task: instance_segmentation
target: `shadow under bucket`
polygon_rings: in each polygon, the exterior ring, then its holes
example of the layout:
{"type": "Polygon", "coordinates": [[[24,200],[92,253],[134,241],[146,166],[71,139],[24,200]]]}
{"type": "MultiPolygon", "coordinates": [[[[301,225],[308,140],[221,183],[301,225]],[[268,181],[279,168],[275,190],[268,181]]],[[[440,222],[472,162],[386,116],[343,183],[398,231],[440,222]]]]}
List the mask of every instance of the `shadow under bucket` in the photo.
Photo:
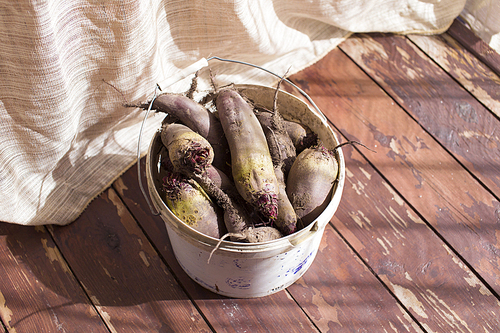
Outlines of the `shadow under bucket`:
{"type": "MultiPolygon", "coordinates": [[[[146,163],[146,174],[149,193],[154,206],[164,220],[176,259],[187,274],[200,285],[220,295],[239,298],[261,297],[275,293],[291,285],[305,273],[312,263],[317,253],[325,227],[333,216],[340,202],[345,180],[345,164],[342,152],[339,148],[336,155],[339,167],[339,173],[332,192],[330,202],[322,213],[311,223],[300,231],[273,241],[258,243],[244,243],[223,241],[207,263],[212,250],[217,246],[219,240],[205,235],[188,226],[175,216],[165,204],[158,190],[161,186],[159,174],[161,139],[158,131],[153,138],[149,147],[146,163]]],[[[328,149],[334,149],[338,144],[337,138],[323,115],[316,112],[300,99],[281,90],[278,96],[279,110],[285,119],[299,122],[307,126],[317,134],[319,138],[328,149]]],[[[275,88],[255,85],[237,85],[234,86],[250,99],[269,109],[273,108],[275,88]]]]}

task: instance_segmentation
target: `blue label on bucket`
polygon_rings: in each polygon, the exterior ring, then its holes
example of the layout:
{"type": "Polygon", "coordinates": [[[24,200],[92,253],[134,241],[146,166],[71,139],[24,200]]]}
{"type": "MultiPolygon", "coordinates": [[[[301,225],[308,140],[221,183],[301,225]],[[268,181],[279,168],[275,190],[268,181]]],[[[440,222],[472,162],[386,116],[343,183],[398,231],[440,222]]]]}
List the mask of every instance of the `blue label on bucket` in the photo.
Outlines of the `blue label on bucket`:
{"type": "Polygon", "coordinates": [[[285,275],[288,275],[289,273],[293,273],[294,275],[298,273],[304,266],[307,262],[309,258],[313,255],[313,252],[310,252],[307,257],[303,260],[296,266],[292,268],[291,268],[287,271],[285,275]]]}
{"type": "Polygon", "coordinates": [[[228,278],[226,279],[226,283],[231,287],[235,289],[249,289],[251,285],[250,280],[243,277],[239,277],[235,278],[228,278]]]}

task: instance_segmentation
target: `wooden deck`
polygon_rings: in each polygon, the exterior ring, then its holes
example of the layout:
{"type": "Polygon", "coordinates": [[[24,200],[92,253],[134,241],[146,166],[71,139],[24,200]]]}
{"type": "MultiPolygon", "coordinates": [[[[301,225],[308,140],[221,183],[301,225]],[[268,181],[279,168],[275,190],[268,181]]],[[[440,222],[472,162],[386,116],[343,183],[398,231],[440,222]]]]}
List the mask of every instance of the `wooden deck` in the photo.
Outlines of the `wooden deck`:
{"type": "Polygon", "coordinates": [[[500,332],[500,59],[457,21],[447,33],[437,36],[400,36],[380,34],[353,35],[319,62],[290,78],[305,90],[328,117],[340,138],[360,141],[376,152],[356,146],[343,147],[347,171],[346,184],[340,207],[326,229],[318,255],[306,274],[287,289],[266,297],[254,299],[235,299],[219,296],[200,287],[183,272],[172,253],[164,224],[160,218],[152,216],[138,186],[135,166],[129,170],[93,202],[78,220],[66,227],[24,227],[0,222],[0,332],[377,332],[500,332]]]}

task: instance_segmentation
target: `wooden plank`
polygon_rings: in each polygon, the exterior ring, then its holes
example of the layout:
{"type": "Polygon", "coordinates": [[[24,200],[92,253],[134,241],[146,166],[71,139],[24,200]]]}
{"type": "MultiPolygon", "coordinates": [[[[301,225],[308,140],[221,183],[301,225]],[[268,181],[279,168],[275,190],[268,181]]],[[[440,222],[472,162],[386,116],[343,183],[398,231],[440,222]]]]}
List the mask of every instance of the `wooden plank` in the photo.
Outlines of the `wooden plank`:
{"type": "Polygon", "coordinates": [[[406,36],[451,76],[461,84],[469,92],[497,116],[500,117],[500,78],[488,67],[476,57],[469,52],[460,44],[448,34],[441,34],[432,36],[412,35],[406,36]]]}
{"type": "MultiPolygon", "coordinates": [[[[127,206],[143,228],[187,292],[193,299],[199,309],[211,324],[215,331],[220,332],[315,332],[318,330],[285,290],[266,297],[251,299],[236,299],[224,297],[213,293],[203,288],[191,279],[181,268],[174,256],[163,221],[160,217],[152,215],[140,190],[137,179],[137,169],[135,165],[122,175],[113,185],[127,206]]],[[[145,170],[144,158],[142,162],[141,171],[145,170]]],[[[145,180],[143,175],[143,180],[145,185],[145,180]]]]}
{"type": "Polygon", "coordinates": [[[80,217],[67,227],[53,227],[52,233],[59,248],[111,331],[120,332],[211,332],[210,328],[174,278],[113,189],[108,189],[92,202],[80,217]]]}
{"type": "Polygon", "coordinates": [[[425,223],[356,150],[349,146],[344,148],[347,170],[346,187],[341,205],[332,222],[340,232],[370,266],[377,275],[426,330],[434,332],[487,332],[500,327],[500,305],[498,300],[466,265],[425,223]]]}
{"type": "Polygon", "coordinates": [[[78,282],[47,231],[44,227],[27,227],[5,223],[0,223],[0,318],[6,327],[0,326],[11,332],[54,332],[59,331],[74,332],[78,331],[93,332],[108,332],[107,328],[78,282]]]}
{"type": "Polygon", "coordinates": [[[421,215],[481,276],[498,293],[500,289],[500,262],[498,254],[500,250],[500,232],[497,227],[500,222],[500,203],[487,191],[426,132],[416,123],[409,121],[409,116],[370,79],[356,64],[347,62],[343,53],[337,48],[315,65],[313,74],[306,69],[294,76],[295,81],[308,92],[316,103],[341,132],[349,138],[363,143],[378,153],[362,151],[370,162],[421,215]]]}
{"type": "Polygon", "coordinates": [[[419,326],[356,255],[348,247],[329,224],[326,228],[318,254],[309,270],[294,284],[288,288],[289,292],[322,332],[392,332],[423,332],[419,326]]]}
{"type": "Polygon", "coordinates": [[[494,50],[484,41],[476,35],[463,23],[460,20],[456,19],[449,28],[447,32],[455,39],[461,43],[464,47],[486,64],[500,77],[500,55],[494,50]]]}
{"type": "MultiPolygon", "coordinates": [[[[460,86],[422,52],[405,38],[401,36],[365,35],[350,39],[340,47],[355,61],[428,131],[479,179],[499,198],[500,193],[500,121],[464,89],[460,86]]],[[[489,81],[491,85],[498,87],[495,81],[489,81]]]]}

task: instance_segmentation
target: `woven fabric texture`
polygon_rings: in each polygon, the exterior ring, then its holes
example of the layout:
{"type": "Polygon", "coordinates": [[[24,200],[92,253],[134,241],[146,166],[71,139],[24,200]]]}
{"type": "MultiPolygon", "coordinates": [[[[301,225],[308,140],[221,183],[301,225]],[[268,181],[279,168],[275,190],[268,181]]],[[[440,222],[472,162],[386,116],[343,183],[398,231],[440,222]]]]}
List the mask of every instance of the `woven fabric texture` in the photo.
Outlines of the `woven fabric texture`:
{"type": "MultiPolygon", "coordinates": [[[[136,160],[139,131],[144,115],[144,110],[122,106],[126,103],[144,102],[151,98],[157,83],[166,79],[200,59],[215,56],[249,62],[261,66],[279,74],[293,73],[315,62],[337,45],[350,33],[376,31],[406,33],[412,32],[433,33],[444,31],[464,7],[466,1],[368,0],[361,1],[333,0],[137,0],[104,1],[80,0],[20,1],[0,0],[0,221],[29,225],[54,224],[64,225],[74,221],[90,202],[136,160]]],[[[240,65],[213,61],[210,65],[221,82],[273,84],[276,78],[260,70],[240,65]]],[[[140,152],[144,154],[151,138],[162,120],[161,115],[152,115],[145,123],[140,152]]],[[[190,77],[165,90],[175,92],[186,91],[190,77]]]]}

